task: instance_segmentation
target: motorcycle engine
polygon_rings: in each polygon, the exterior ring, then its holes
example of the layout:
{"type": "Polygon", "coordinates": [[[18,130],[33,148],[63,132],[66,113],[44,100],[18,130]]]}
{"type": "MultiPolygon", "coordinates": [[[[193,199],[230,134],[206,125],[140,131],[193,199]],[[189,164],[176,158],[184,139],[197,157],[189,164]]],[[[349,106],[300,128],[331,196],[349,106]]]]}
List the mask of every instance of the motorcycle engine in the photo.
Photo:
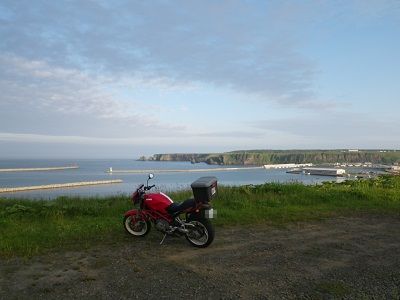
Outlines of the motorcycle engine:
{"type": "Polygon", "coordinates": [[[169,230],[170,229],[170,225],[169,224],[166,220],[160,219],[158,220],[156,220],[155,225],[157,230],[162,231],[160,232],[165,232],[169,230]]]}

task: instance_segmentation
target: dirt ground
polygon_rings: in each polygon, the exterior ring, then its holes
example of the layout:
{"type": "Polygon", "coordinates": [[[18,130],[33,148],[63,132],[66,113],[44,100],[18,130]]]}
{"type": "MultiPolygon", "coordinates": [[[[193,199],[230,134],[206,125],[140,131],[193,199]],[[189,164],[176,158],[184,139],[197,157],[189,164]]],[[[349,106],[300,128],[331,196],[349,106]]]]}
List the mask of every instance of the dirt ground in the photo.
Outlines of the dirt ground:
{"type": "Polygon", "coordinates": [[[263,226],[251,227],[217,228],[215,241],[208,249],[198,249],[191,247],[184,238],[170,238],[160,247],[161,234],[155,231],[142,240],[128,237],[122,243],[98,246],[82,251],[52,253],[35,257],[27,261],[16,259],[0,261],[0,299],[76,299],[81,298],[106,299],[182,299],[295,299],[360,299],[400,299],[400,217],[369,216],[334,218],[319,222],[296,224],[283,228],[263,226]]]}

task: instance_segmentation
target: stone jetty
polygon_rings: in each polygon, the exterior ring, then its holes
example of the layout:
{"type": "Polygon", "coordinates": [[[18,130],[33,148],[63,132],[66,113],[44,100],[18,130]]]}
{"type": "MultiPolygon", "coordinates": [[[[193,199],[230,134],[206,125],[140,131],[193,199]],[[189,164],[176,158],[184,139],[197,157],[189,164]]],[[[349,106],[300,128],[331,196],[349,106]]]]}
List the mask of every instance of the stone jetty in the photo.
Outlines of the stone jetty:
{"type": "Polygon", "coordinates": [[[36,190],[47,189],[68,188],[78,187],[85,186],[94,185],[111,184],[122,183],[123,181],[124,180],[117,179],[115,180],[91,181],[82,182],[66,183],[58,184],[42,185],[34,186],[16,187],[0,188],[0,193],[6,193],[23,191],[36,190]]]}
{"type": "Polygon", "coordinates": [[[14,168],[0,169],[0,172],[24,172],[41,171],[49,171],[64,170],[73,169],[77,169],[80,167],[78,166],[66,166],[62,167],[53,167],[35,168],[14,168]]]}

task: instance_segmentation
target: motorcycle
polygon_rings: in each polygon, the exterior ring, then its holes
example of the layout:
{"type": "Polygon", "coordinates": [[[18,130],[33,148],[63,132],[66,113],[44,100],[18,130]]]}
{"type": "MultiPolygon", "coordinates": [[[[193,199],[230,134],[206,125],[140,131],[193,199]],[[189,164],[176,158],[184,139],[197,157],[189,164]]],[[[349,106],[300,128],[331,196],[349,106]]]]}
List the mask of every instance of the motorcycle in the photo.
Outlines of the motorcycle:
{"type": "Polygon", "coordinates": [[[149,174],[146,185],[142,184],[138,186],[132,196],[132,203],[139,208],[127,211],[124,216],[123,223],[125,229],[127,233],[135,237],[145,237],[150,231],[152,225],[164,235],[160,243],[161,246],[167,236],[184,236],[191,245],[195,247],[204,248],[209,246],[213,242],[215,234],[214,229],[210,221],[215,215],[216,211],[214,211],[210,203],[212,199],[217,193],[217,178],[213,177],[202,177],[191,184],[194,197],[186,200],[181,203],[176,203],[168,196],[162,192],[154,193],[149,192],[156,185],[149,185],[149,180],[154,178],[154,174],[149,174]],[[179,217],[184,214],[186,218],[179,217]]]}

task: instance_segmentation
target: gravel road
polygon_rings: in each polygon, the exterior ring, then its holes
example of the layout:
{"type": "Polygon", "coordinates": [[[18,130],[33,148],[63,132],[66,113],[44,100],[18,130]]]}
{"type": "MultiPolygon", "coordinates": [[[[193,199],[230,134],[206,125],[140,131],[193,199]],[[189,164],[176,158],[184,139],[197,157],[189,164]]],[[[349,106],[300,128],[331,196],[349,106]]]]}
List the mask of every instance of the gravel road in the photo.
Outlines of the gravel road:
{"type": "Polygon", "coordinates": [[[226,299],[355,299],[400,299],[400,217],[362,215],[357,217],[333,218],[318,222],[295,224],[282,228],[265,226],[247,227],[217,228],[215,241],[208,249],[196,249],[190,246],[184,238],[168,238],[162,246],[158,244],[162,234],[154,231],[144,239],[126,237],[123,242],[92,247],[88,250],[51,253],[24,261],[19,259],[0,260],[0,299],[92,299],[226,299]]]}

